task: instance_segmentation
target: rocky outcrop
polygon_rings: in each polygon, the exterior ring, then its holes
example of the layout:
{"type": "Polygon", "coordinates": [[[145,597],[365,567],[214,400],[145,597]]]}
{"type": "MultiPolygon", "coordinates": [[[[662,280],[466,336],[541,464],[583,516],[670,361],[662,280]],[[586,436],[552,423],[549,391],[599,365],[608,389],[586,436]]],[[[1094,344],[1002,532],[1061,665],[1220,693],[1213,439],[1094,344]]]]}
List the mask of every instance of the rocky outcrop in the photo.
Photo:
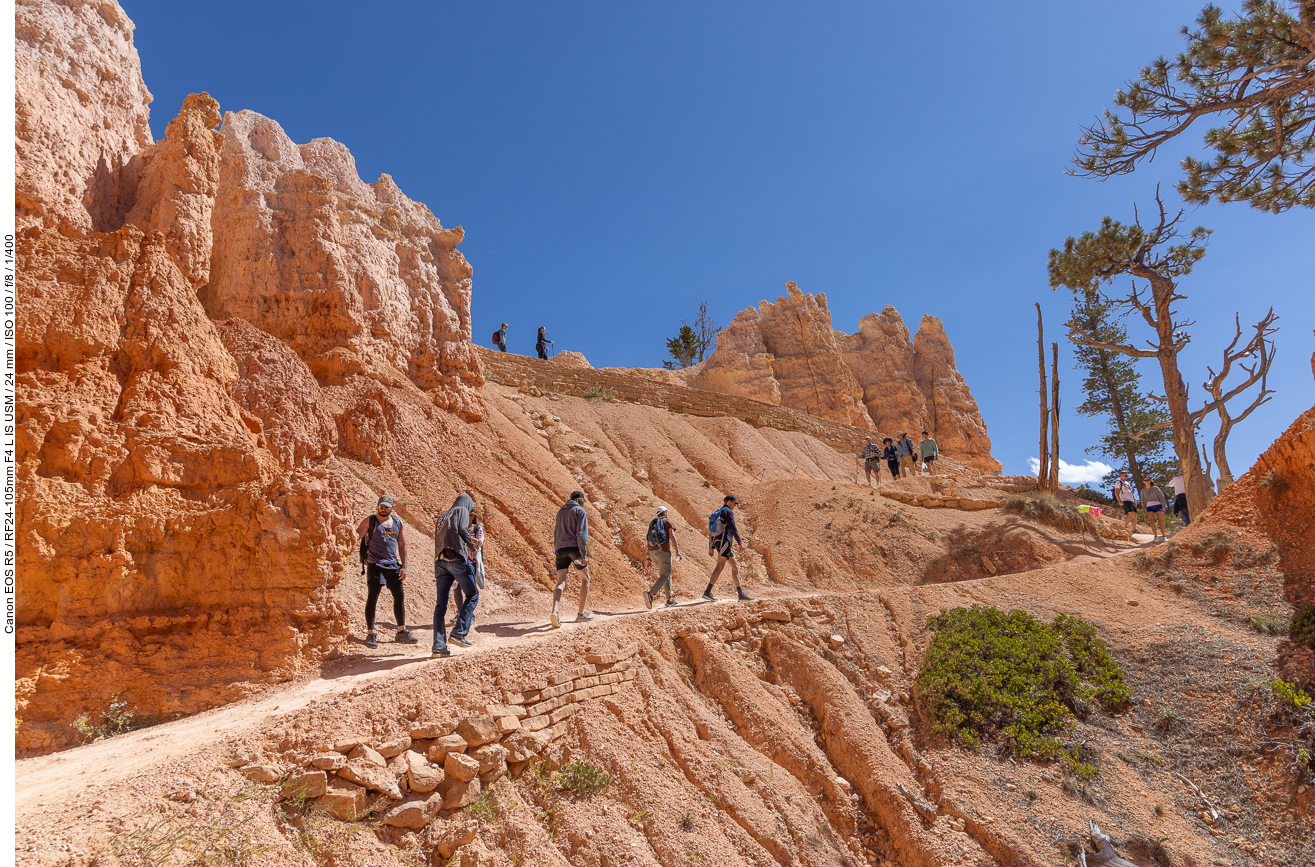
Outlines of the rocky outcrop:
{"type": "Polygon", "coordinates": [[[861,318],[859,332],[849,335],[833,330],[825,295],[802,293],[794,282],[787,282],[788,295],[741,312],[719,336],[715,353],[685,374],[689,386],[775,404],[893,436],[905,430],[916,440],[923,429],[931,431],[943,453],[986,473],[996,473],[1002,465],[992,457],[985,423],[966,383],[955,367],[953,350],[939,318],[925,315],[914,339],[893,305],[861,318]]]}
{"type": "Polygon", "coordinates": [[[366,373],[381,365],[402,370],[441,406],[474,420],[482,415],[477,390],[483,383],[483,370],[471,344],[471,267],[456,248],[464,236],[460,227],[449,230],[423,205],[406,198],[387,174],[371,185],[361,181],[347,147],[328,138],[295,145],[276,122],[248,110],[225,115],[218,192],[212,220],[214,243],[209,283],[198,294],[213,319],[241,318],[286,343],[323,379],[366,373]]]}
{"type": "Polygon", "coordinates": [[[133,156],[153,143],[148,121],[151,96],[142,79],[138,55],[132,40],[133,24],[118,3],[87,0],[19,0],[15,11],[16,45],[15,70],[16,218],[18,227],[67,225],[81,229],[113,230],[121,226],[135,188],[128,165],[133,156]]]}

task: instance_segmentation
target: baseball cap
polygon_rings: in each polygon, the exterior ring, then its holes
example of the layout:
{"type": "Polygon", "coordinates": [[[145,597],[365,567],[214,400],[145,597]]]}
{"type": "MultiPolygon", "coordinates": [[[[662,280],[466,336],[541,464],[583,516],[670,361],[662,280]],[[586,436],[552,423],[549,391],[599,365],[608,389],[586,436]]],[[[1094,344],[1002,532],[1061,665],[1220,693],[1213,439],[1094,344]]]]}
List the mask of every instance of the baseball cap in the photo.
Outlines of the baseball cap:
{"type": "Polygon", "coordinates": [[[385,494],[379,497],[377,504],[379,506],[383,506],[385,505],[392,509],[394,503],[392,497],[385,494]]]}
{"type": "Polygon", "coordinates": [[[582,491],[576,490],[571,493],[570,499],[575,500],[579,500],[583,501],[585,499],[585,495],[582,491]]]}
{"type": "Polygon", "coordinates": [[[656,511],[659,515],[667,513],[668,509],[664,506],[659,506],[656,511]]]}

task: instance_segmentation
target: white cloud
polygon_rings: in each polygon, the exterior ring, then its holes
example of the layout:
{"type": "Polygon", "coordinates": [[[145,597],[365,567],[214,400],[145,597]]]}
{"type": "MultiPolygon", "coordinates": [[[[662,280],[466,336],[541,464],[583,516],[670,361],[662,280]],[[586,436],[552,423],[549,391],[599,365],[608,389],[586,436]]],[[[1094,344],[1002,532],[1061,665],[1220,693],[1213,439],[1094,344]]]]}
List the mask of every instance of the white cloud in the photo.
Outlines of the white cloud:
{"type": "MultiPolygon", "coordinates": [[[[1097,483],[1113,470],[1112,466],[1093,460],[1088,460],[1085,464],[1079,465],[1069,464],[1060,458],[1059,481],[1063,484],[1072,486],[1097,483]]],[[[1032,457],[1028,459],[1032,474],[1038,473],[1040,463],[1038,458],[1032,457]]]]}

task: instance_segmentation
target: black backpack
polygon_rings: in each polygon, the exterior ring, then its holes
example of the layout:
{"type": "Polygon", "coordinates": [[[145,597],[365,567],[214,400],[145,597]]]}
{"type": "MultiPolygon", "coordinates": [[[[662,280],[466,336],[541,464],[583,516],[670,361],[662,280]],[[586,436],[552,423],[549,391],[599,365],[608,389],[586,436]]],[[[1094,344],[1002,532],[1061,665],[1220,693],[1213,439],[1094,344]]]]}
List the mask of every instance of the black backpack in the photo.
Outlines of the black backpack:
{"type": "Polygon", "coordinates": [[[658,548],[667,541],[667,534],[663,518],[660,516],[653,519],[650,523],[646,537],[649,547],[658,548]]]}
{"type": "MultiPolygon", "coordinates": [[[[369,529],[366,536],[362,538],[359,547],[359,557],[361,565],[361,574],[365,574],[367,562],[368,548],[378,524],[377,514],[372,514],[369,518],[369,529]]],[[[400,532],[401,522],[401,518],[396,518],[400,532]]]]}

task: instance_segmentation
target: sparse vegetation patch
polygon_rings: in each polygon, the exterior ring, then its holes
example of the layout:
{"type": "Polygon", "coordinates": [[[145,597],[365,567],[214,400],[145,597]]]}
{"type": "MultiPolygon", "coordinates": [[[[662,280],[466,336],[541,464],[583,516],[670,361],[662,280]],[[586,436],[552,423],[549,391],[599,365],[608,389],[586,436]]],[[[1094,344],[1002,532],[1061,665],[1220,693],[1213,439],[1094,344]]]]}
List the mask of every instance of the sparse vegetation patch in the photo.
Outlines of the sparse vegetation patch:
{"type": "Polygon", "coordinates": [[[1315,649],[1315,604],[1304,606],[1292,620],[1289,626],[1289,636],[1292,641],[1311,649],[1315,649]]]}
{"type": "Polygon", "coordinates": [[[944,610],[928,622],[935,633],[918,678],[919,694],[930,716],[934,732],[974,747],[995,739],[1016,755],[1064,762],[1067,767],[1093,774],[1098,770],[1058,738],[1073,716],[1085,716],[1093,700],[1110,711],[1127,703],[1132,696],[1121,669],[1091,625],[1075,617],[1060,614],[1051,625],[1023,611],[1006,612],[987,606],[944,610]]]}
{"type": "Polygon", "coordinates": [[[580,759],[563,767],[558,774],[557,783],[559,787],[586,796],[600,793],[607,789],[611,781],[611,776],[601,768],[580,759]]]}
{"type": "Polygon", "coordinates": [[[1038,521],[1071,532],[1082,532],[1087,526],[1083,513],[1078,512],[1075,507],[1067,505],[1051,494],[1044,492],[1038,495],[1026,494],[1005,494],[1005,510],[1017,512],[1038,521]]]}

